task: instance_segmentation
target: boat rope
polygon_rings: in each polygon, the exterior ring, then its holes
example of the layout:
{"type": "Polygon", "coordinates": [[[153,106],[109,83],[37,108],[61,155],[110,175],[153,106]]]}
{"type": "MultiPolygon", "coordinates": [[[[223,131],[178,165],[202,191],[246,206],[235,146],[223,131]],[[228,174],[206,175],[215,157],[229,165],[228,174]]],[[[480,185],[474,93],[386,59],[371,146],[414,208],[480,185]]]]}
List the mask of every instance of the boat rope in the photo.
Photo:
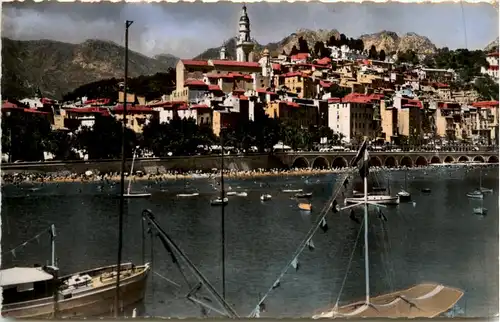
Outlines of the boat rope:
{"type": "MultiPolygon", "coordinates": [[[[150,255],[151,267],[151,271],[154,271],[154,236],[151,225],[148,224],[149,227],[148,232],[150,236],[150,255]]],[[[152,293],[154,299],[155,290],[154,275],[154,274],[151,275],[152,293]]]]}
{"type": "Polygon", "coordinates": [[[335,309],[337,308],[347,279],[352,263],[359,239],[361,235],[362,229],[363,231],[364,222],[362,222],[358,231],[358,232],[354,245],[353,249],[352,249],[350,257],[346,271],[340,288],[338,296],[335,303],[334,308],[335,309]]]}
{"type": "Polygon", "coordinates": [[[52,236],[52,230],[50,225],[49,228],[46,229],[42,231],[33,237],[22,243],[13,248],[6,252],[2,253],[2,257],[8,254],[11,254],[14,258],[16,257],[16,253],[18,250],[23,248],[27,246],[27,245],[35,240],[36,240],[38,243],[41,236],[47,233],[51,236],[52,236]]]}
{"type": "Polygon", "coordinates": [[[386,275],[388,279],[388,283],[391,291],[394,291],[394,277],[395,275],[393,262],[391,259],[392,250],[391,243],[386,225],[384,221],[385,220],[381,220],[382,233],[383,251],[383,256],[386,258],[383,261],[386,272],[386,275]]]}
{"type": "Polygon", "coordinates": [[[309,245],[310,241],[319,228],[324,226],[326,221],[326,216],[332,208],[334,202],[337,196],[340,192],[343,187],[345,180],[351,175],[352,169],[350,169],[344,174],[340,177],[336,184],[336,188],[333,189],[333,193],[330,199],[325,205],[321,211],[315,223],[311,228],[306,236],[300,244],[297,249],[292,258],[287,265],[283,269],[278,277],[272,285],[265,294],[261,298],[258,303],[255,307],[253,311],[249,314],[249,317],[255,317],[259,314],[260,308],[264,301],[270,294],[279,284],[281,280],[291,266],[298,267],[298,258],[307,245],[309,245]]]}

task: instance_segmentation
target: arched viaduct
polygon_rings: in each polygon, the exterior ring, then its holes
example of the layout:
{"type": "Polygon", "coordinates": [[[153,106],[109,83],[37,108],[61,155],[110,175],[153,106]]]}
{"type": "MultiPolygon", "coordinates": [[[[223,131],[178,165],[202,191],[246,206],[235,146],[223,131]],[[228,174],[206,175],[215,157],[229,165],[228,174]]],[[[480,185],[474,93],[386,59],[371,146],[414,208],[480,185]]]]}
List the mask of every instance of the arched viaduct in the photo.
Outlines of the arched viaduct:
{"type": "MultiPolygon", "coordinates": [[[[384,166],[389,168],[401,166],[412,167],[426,166],[430,164],[437,164],[462,162],[499,163],[498,152],[490,152],[394,152],[369,152],[371,166],[384,166]]],[[[340,168],[347,167],[356,154],[356,152],[329,152],[325,153],[311,152],[302,152],[298,153],[280,153],[276,154],[284,164],[290,168],[314,168],[321,169],[340,168]]]]}

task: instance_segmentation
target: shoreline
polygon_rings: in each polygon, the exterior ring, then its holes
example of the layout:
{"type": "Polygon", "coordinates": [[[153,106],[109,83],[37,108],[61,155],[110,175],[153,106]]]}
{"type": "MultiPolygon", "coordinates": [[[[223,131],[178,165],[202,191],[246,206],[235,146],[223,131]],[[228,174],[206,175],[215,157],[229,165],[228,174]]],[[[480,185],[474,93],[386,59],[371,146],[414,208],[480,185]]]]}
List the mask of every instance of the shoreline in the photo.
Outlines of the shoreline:
{"type": "MultiPolygon", "coordinates": [[[[120,182],[120,174],[116,173],[99,175],[100,174],[80,175],[75,174],[56,176],[58,175],[23,174],[21,173],[16,175],[7,174],[9,175],[2,174],[1,183],[6,184],[35,183],[79,183],[120,182]]],[[[238,171],[225,170],[224,177],[228,179],[238,179],[242,180],[249,179],[255,179],[269,177],[284,177],[313,176],[329,174],[338,174],[346,172],[350,170],[356,171],[356,168],[339,168],[335,169],[302,169],[282,170],[274,169],[270,170],[238,171]]],[[[126,172],[125,181],[133,180],[131,182],[142,181],[162,181],[195,180],[204,179],[213,180],[219,178],[220,172],[205,173],[197,172],[190,172],[188,173],[141,174],[137,174],[130,176],[126,172]]],[[[441,168],[454,168],[461,167],[465,168],[473,166],[498,166],[498,164],[486,163],[476,164],[447,164],[429,165],[421,167],[398,167],[394,168],[376,167],[371,167],[372,172],[387,171],[410,171],[441,168]]]]}

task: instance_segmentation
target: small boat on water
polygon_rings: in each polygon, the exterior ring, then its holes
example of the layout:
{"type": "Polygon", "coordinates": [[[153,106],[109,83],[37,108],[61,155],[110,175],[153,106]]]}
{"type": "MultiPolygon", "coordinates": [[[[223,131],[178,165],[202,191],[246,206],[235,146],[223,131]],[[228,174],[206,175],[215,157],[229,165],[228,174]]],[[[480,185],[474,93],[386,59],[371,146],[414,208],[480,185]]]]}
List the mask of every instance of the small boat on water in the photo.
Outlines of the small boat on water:
{"type": "Polygon", "coordinates": [[[236,196],[240,197],[244,197],[248,196],[247,192],[238,192],[237,191],[236,196]]]}
{"type": "Polygon", "coordinates": [[[262,201],[266,201],[271,200],[272,196],[269,194],[263,194],[260,196],[260,200],[262,201]]]}
{"type": "Polygon", "coordinates": [[[487,215],[487,209],[483,207],[475,207],[477,208],[473,208],[473,213],[476,215],[483,215],[483,216],[487,215]]]}
{"type": "MultiPolygon", "coordinates": [[[[368,202],[371,202],[379,204],[391,205],[395,205],[399,204],[399,197],[395,196],[383,195],[368,195],[367,198],[368,202]]],[[[349,198],[345,198],[344,202],[346,203],[344,204],[351,204],[360,203],[364,202],[364,197],[351,197],[349,198]]]]}
{"type": "MultiPolygon", "coordinates": [[[[129,181],[127,191],[123,196],[125,198],[147,198],[151,196],[151,193],[133,193],[131,192],[131,188],[132,178],[130,178],[129,181]]],[[[130,176],[132,176],[133,172],[134,165],[136,157],[136,150],[134,150],[134,154],[133,156],[131,168],[130,172],[130,176]]]]}
{"type": "Polygon", "coordinates": [[[312,192],[307,192],[309,193],[299,193],[295,194],[296,199],[297,198],[301,198],[306,199],[311,198],[313,194],[312,192]]]}
{"type": "Polygon", "coordinates": [[[228,203],[228,198],[226,197],[222,199],[219,196],[218,198],[211,200],[211,204],[212,206],[216,206],[227,205],[228,203]]]}
{"type": "Polygon", "coordinates": [[[303,191],[303,189],[285,189],[283,190],[282,191],[282,192],[287,193],[298,193],[303,191]]]}
{"type": "Polygon", "coordinates": [[[403,190],[399,192],[398,191],[397,195],[401,203],[402,202],[407,202],[411,201],[411,194],[408,192],[404,190],[403,190]]]}
{"type": "Polygon", "coordinates": [[[199,196],[199,193],[198,192],[195,192],[191,193],[181,193],[177,194],[177,197],[192,197],[199,196]]]}
{"type": "Polygon", "coordinates": [[[226,192],[226,196],[232,196],[237,195],[237,192],[235,191],[228,191],[230,192],[226,192]]]}
{"type": "Polygon", "coordinates": [[[407,186],[407,170],[405,173],[404,189],[403,189],[397,193],[397,195],[399,199],[400,202],[407,202],[411,201],[411,195],[408,191],[407,186]]]}
{"type": "Polygon", "coordinates": [[[300,210],[307,211],[311,211],[312,209],[312,205],[309,203],[299,203],[298,207],[299,207],[300,210]]]}
{"type": "Polygon", "coordinates": [[[476,190],[471,192],[470,192],[466,194],[467,197],[473,199],[482,199],[484,198],[484,194],[480,190],[476,190]]]}
{"type": "Polygon", "coordinates": [[[429,188],[423,188],[422,187],[421,192],[426,193],[426,194],[431,193],[431,189],[429,188]]]}

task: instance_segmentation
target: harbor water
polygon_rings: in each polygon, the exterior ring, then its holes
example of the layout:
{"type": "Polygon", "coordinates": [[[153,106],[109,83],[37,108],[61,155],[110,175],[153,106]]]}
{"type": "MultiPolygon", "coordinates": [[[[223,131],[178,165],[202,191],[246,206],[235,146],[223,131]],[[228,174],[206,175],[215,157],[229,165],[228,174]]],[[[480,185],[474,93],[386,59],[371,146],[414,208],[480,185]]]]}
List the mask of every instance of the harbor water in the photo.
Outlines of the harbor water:
{"type": "MultiPolygon", "coordinates": [[[[389,183],[391,194],[399,192],[407,176],[407,190],[411,192],[413,201],[382,209],[387,221],[382,221],[374,211],[369,217],[370,293],[376,295],[410,287],[422,282],[435,282],[462,289],[466,293],[458,304],[466,316],[477,317],[493,316],[498,313],[499,203],[498,166],[482,167],[482,186],[494,189],[482,201],[467,199],[466,194],[479,186],[479,167],[436,167],[407,171],[380,171],[377,176],[383,186],[389,183]],[[487,216],[479,216],[472,213],[475,206],[488,208],[487,216]],[[422,188],[429,188],[431,193],[423,193],[422,188]]],[[[248,315],[279,276],[330,196],[338,174],[308,177],[277,177],[226,181],[226,188],[249,193],[246,197],[230,196],[226,209],[226,299],[242,317],[248,315]],[[311,213],[302,213],[292,193],[284,193],[282,189],[299,189],[313,193],[311,213]],[[262,193],[271,193],[272,199],[265,202],[259,201],[262,193]]],[[[9,251],[55,223],[57,231],[56,252],[61,273],[66,274],[116,263],[118,230],[119,186],[106,183],[64,183],[56,184],[24,183],[2,186],[2,267],[43,264],[50,260],[50,239],[48,233],[13,252],[9,251]]],[[[266,310],[260,317],[308,317],[331,306],[339,299],[340,304],[364,299],[365,284],[362,234],[355,248],[350,270],[346,271],[361,226],[349,218],[349,213],[331,213],[327,215],[328,231],[319,230],[313,239],[315,247],[312,251],[306,248],[299,258],[299,269],[290,268],[265,301],[266,310]],[[345,286],[340,290],[345,277],[345,286]]],[[[132,184],[132,191],[153,193],[149,199],[128,199],[124,223],[124,261],[142,262],[142,248],[141,211],[150,208],[162,226],[217,290],[221,291],[221,208],[210,206],[210,200],[219,195],[207,178],[189,181],[153,182],[139,181],[132,184]],[[201,192],[199,196],[188,198],[177,197],[177,193],[186,193],[186,185],[201,192]]],[[[142,315],[170,317],[201,317],[201,309],[184,297],[197,282],[184,265],[189,287],[158,239],[151,243],[147,236],[145,257],[153,266],[144,303],[138,308],[142,315]]],[[[363,209],[355,209],[356,217],[362,218],[363,209]]]]}

